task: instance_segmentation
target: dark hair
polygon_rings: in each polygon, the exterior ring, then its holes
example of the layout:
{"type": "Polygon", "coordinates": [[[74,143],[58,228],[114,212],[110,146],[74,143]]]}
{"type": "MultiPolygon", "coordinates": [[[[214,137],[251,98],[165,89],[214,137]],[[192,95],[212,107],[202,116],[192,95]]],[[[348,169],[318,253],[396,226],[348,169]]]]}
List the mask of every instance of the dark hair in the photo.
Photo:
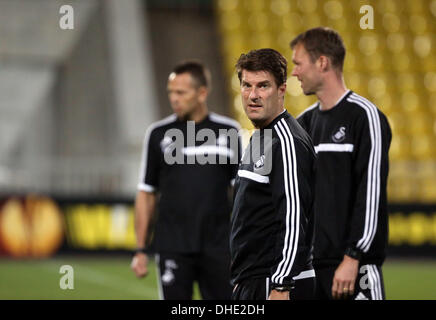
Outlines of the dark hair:
{"type": "Polygon", "coordinates": [[[300,34],[291,41],[290,45],[292,49],[298,44],[302,44],[311,58],[311,62],[315,62],[321,55],[325,55],[331,59],[332,66],[342,71],[346,52],[342,39],[336,31],[330,28],[324,27],[318,27],[316,28],[310,29],[300,34]]]}
{"type": "Polygon", "coordinates": [[[177,75],[184,73],[189,73],[194,81],[194,84],[197,88],[202,86],[210,88],[211,84],[211,78],[209,70],[200,62],[196,61],[186,61],[179,64],[174,67],[173,72],[177,75]]]}
{"type": "Polygon", "coordinates": [[[267,48],[262,49],[252,50],[246,54],[241,54],[235,66],[237,71],[239,80],[241,81],[242,75],[242,70],[253,71],[267,71],[271,73],[274,77],[276,83],[278,87],[286,82],[287,78],[287,61],[285,57],[277,51],[273,49],[267,48]]]}

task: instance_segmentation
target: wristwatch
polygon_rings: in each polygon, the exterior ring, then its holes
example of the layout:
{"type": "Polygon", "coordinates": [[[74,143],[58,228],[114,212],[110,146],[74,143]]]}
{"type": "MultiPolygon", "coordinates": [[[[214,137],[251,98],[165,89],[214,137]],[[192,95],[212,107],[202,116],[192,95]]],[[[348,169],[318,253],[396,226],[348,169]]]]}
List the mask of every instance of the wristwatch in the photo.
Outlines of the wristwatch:
{"type": "Polygon", "coordinates": [[[355,259],[360,260],[362,256],[362,254],[359,250],[348,247],[345,252],[345,256],[346,255],[350,257],[355,259]]]}
{"type": "Polygon", "coordinates": [[[288,292],[292,290],[294,288],[295,284],[294,280],[291,280],[291,282],[284,284],[272,283],[271,281],[271,289],[280,292],[288,292]]]}

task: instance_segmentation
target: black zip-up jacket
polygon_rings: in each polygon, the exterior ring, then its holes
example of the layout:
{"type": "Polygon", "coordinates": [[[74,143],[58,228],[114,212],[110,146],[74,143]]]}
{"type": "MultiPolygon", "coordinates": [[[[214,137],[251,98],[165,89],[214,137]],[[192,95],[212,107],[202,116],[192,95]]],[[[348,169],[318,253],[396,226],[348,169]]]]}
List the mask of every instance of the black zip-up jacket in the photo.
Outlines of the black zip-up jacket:
{"type": "Polygon", "coordinates": [[[307,131],[311,137],[317,153],[317,170],[315,208],[316,221],[315,229],[314,266],[327,266],[338,265],[346,254],[360,259],[361,264],[382,264],[386,255],[388,236],[387,188],[388,166],[388,153],[391,140],[391,131],[386,116],[369,101],[353,92],[348,90],[332,109],[325,111],[320,111],[319,102],[310,107],[299,116],[297,120],[307,131]]]}
{"type": "Polygon", "coordinates": [[[179,120],[175,114],[152,124],[147,130],[144,140],[144,146],[139,177],[138,190],[158,193],[160,197],[157,208],[158,212],[153,241],[155,251],[161,253],[174,253],[223,252],[228,254],[229,222],[231,211],[231,202],[227,192],[235,176],[238,167],[239,141],[235,146],[224,133],[228,130],[239,131],[239,124],[232,119],[210,112],[205,119],[197,123],[190,133],[197,137],[199,133],[208,130],[217,138],[215,142],[208,140],[204,142],[196,138],[193,147],[187,144],[190,136],[187,122],[179,120]],[[183,154],[183,163],[168,163],[166,156],[177,153],[183,154]],[[206,154],[215,158],[215,163],[199,163],[198,157],[206,154]],[[178,146],[173,140],[175,136],[174,130],[180,133],[182,144],[178,146]],[[226,164],[220,164],[220,156],[226,160],[226,164]],[[188,163],[188,155],[195,161],[188,163]]]}
{"type": "Polygon", "coordinates": [[[295,278],[305,271],[312,270],[313,220],[313,207],[315,175],[314,171],[315,153],[310,137],[292,116],[285,110],[265,128],[257,131],[253,134],[241,160],[235,184],[230,243],[231,251],[231,280],[234,285],[246,279],[259,278],[269,278],[272,288],[285,285],[292,286],[295,278]]]}

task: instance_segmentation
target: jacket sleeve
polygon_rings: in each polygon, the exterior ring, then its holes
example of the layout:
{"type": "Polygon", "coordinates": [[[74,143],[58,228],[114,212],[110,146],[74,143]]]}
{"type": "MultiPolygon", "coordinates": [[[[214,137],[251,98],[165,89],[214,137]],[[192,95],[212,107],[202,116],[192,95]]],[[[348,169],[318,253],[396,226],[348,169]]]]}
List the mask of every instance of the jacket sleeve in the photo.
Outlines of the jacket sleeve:
{"type": "Polygon", "coordinates": [[[272,167],[270,175],[270,182],[278,232],[275,238],[275,259],[276,263],[271,269],[271,278],[272,288],[280,286],[292,286],[295,281],[291,278],[296,276],[298,272],[295,267],[299,248],[298,244],[300,235],[300,191],[299,184],[300,170],[297,164],[297,160],[298,146],[286,124],[281,122],[276,125],[274,129],[279,137],[278,141],[272,146],[272,167]]]}
{"type": "Polygon", "coordinates": [[[137,189],[142,191],[149,192],[155,192],[158,187],[159,183],[160,158],[160,154],[159,141],[157,141],[155,131],[150,127],[146,132],[143,144],[142,156],[141,161],[139,175],[139,179],[137,189]]]}
{"type": "Polygon", "coordinates": [[[368,251],[372,243],[377,230],[381,190],[387,168],[388,156],[388,152],[390,141],[390,131],[383,120],[380,116],[377,109],[373,108],[367,108],[364,115],[354,124],[356,129],[353,150],[353,178],[355,191],[353,196],[354,202],[352,213],[350,231],[345,253],[353,258],[360,259],[362,254],[368,251]]]}

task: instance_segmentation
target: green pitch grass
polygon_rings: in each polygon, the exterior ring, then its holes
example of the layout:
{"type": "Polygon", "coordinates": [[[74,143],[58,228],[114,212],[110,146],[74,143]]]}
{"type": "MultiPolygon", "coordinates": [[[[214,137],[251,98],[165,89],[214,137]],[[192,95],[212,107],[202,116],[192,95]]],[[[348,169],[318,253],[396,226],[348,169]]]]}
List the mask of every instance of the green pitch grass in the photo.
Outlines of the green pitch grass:
{"type": "MultiPolygon", "coordinates": [[[[156,270],[154,262],[150,261],[150,272],[146,278],[137,279],[130,269],[130,256],[125,256],[59,256],[51,259],[35,260],[17,260],[0,258],[0,299],[95,299],[99,300],[122,299],[158,299],[156,270]],[[62,275],[59,268],[63,265],[69,265],[73,267],[74,273],[74,289],[61,290],[60,285],[62,275]]],[[[387,299],[436,299],[436,260],[423,261],[405,260],[388,260],[383,267],[387,299]]],[[[196,287],[195,289],[195,299],[201,298],[196,287]]]]}

